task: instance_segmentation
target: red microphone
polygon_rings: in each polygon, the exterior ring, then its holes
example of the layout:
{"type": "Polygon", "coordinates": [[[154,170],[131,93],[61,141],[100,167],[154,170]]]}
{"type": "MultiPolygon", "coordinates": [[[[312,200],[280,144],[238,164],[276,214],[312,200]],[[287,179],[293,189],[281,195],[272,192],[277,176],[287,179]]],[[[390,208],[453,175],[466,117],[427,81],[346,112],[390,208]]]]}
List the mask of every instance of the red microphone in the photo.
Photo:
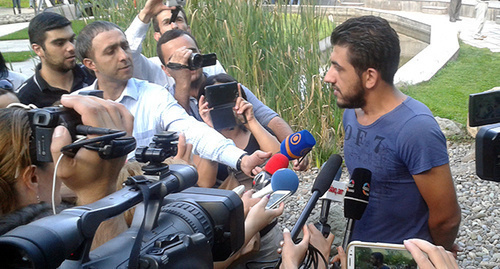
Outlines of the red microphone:
{"type": "Polygon", "coordinates": [[[287,168],[289,164],[289,159],[284,155],[280,153],[277,153],[270,158],[265,165],[264,170],[258,173],[254,178],[252,186],[256,191],[260,190],[270,183],[272,175],[278,170],[282,168],[287,168]]]}

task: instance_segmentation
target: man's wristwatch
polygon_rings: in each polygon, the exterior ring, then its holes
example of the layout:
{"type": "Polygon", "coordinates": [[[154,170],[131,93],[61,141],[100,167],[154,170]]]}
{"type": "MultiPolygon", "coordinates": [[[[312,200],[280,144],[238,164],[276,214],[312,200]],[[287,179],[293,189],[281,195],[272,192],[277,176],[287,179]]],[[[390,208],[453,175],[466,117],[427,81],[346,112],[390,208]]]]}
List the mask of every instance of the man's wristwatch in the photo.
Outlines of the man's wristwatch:
{"type": "Polygon", "coordinates": [[[248,156],[248,152],[247,154],[246,152],[240,156],[237,161],[236,166],[236,170],[238,171],[242,171],[241,168],[241,164],[243,157],[248,156]]]}

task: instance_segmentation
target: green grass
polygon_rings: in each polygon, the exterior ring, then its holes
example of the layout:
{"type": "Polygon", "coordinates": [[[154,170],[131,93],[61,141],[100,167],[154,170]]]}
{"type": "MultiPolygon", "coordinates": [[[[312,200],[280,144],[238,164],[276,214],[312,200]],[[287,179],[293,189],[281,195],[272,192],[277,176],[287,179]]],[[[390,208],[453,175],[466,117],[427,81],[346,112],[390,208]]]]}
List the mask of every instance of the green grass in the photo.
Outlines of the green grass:
{"type": "Polygon", "coordinates": [[[460,48],[459,55],[456,61],[449,62],[446,67],[441,70],[429,81],[402,89],[402,91],[427,105],[435,116],[450,119],[465,125],[468,111],[468,102],[469,94],[486,91],[494,87],[500,86],[500,53],[494,53],[487,49],[481,49],[461,43],[460,48]]]}
{"type": "MultiPolygon", "coordinates": [[[[4,36],[0,37],[0,40],[14,40],[25,39],[29,39],[28,33],[28,29],[26,28],[21,30],[20,30],[4,36]]],[[[85,21],[81,20],[74,20],[76,21],[72,21],[72,27],[74,32],[78,35],[78,34],[83,28],[87,24],[85,21]]]]}
{"type": "Polygon", "coordinates": [[[22,62],[36,56],[35,52],[27,51],[25,52],[12,52],[2,53],[3,57],[4,56],[6,63],[15,62],[22,62]]]}
{"type": "MultiPolygon", "coordinates": [[[[13,6],[12,0],[0,0],[0,7],[10,8],[14,7],[13,6]]],[[[22,8],[28,8],[29,6],[29,0],[21,0],[20,3],[22,8]]]]}

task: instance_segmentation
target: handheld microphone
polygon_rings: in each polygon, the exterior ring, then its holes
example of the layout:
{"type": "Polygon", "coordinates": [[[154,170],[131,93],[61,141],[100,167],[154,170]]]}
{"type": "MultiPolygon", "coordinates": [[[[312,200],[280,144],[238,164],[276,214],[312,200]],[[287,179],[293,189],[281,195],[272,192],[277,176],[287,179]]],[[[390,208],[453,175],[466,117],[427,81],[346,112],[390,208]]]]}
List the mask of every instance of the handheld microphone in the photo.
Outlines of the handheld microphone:
{"type": "Polygon", "coordinates": [[[282,142],[280,148],[280,153],[286,156],[289,160],[298,159],[304,157],[312,148],[316,143],[316,141],[310,132],[306,130],[303,130],[292,134],[286,137],[282,142]]]}
{"type": "Polygon", "coordinates": [[[351,238],[353,228],[354,228],[355,221],[361,219],[364,212],[368,203],[369,197],[371,177],[372,175],[371,171],[363,168],[355,168],[353,171],[350,182],[349,182],[347,191],[344,198],[344,215],[348,220],[342,246],[345,250],[351,238]]]}
{"type": "Polygon", "coordinates": [[[252,184],[254,189],[260,190],[269,184],[271,177],[278,169],[287,168],[289,164],[289,160],[285,155],[279,153],[275,154],[269,159],[264,167],[264,170],[258,173],[254,178],[252,184]]]}
{"type": "Polygon", "coordinates": [[[339,154],[335,154],[330,156],[330,157],[318,175],[313,185],[312,190],[312,195],[298,219],[291,233],[291,237],[294,242],[296,241],[297,237],[310,214],[320,196],[322,196],[329,188],[342,163],[342,158],[339,154]]]}
{"type": "Polygon", "coordinates": [[[260,198],[275,191],[282,190],[288,190],[292,192],[292,195],[297,190],[299,183],[298,177],[295,172],[287,168],[283,168],[276,171],[273,175],[271,179],[271,183],[259,191],[253,194],[251,198],[260,198]]]}

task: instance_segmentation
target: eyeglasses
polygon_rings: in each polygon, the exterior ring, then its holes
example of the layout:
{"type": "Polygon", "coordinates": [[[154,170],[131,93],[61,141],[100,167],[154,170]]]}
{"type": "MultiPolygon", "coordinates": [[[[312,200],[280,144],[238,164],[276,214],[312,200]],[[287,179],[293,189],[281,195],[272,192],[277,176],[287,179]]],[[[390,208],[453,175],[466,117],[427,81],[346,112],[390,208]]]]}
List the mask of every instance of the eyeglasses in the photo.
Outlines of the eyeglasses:
{"type": "Polygon", "coordinates": [[[13,90],[13,85],[9,80],[5,79],[0,79],[0,89],[8,90],[9,91],[13,92],[14,88],[13,90]]]}

